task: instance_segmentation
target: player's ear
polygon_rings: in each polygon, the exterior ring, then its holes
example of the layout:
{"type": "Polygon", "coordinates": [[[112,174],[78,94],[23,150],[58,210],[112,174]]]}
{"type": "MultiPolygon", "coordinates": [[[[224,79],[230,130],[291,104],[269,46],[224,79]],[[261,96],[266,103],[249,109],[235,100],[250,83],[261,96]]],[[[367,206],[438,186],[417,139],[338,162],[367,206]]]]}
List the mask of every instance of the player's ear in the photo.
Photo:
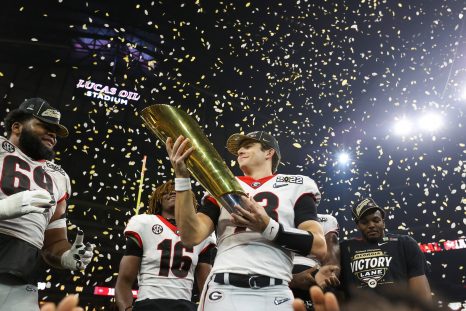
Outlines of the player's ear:
{"type": "Polygon", "coordinates": [[[21,133],[23,126],[24,125],[20,122],[17,121],[15,122],[11,125],[11,130],[12,134],[20,135],[19,134],[21,133]]]}
{"type": "Polygon", "coordinates": [[[274,155],[276,151],[273,149],[268,149],[266,154],[266,158],[268,159],[271,158],[269,159],[273,158],[273,154],[274,155]]]}

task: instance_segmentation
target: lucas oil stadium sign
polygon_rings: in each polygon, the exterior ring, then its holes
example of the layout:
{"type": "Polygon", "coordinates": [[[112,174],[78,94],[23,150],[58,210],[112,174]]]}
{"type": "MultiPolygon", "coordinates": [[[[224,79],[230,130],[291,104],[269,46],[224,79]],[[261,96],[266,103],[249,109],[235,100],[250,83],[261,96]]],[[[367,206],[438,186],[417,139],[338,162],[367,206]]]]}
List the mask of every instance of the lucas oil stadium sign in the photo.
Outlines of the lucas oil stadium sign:
{"type": "Polygon", "coordinates": [[[123,89],[119,90],[118,88],[91,81],[80,79],[77,84],[76,89],[85,89],[84,95],[88,97],[113,103],[127,105],[129,101],[137,101],[140,99],[140,95],[136,92],[128,91],[123,89]]]}

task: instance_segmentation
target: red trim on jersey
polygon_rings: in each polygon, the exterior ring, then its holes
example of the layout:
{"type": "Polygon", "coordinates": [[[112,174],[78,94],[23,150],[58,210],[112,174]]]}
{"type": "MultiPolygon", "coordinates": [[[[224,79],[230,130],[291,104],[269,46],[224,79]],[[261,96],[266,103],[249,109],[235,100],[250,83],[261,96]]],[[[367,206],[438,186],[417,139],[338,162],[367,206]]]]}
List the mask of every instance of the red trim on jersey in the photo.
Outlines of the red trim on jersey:
{"type": "Polygon", "coordinates": [[[154,215],[157,217],[168,227],[177,235],[179,236],[179,229],[168,221],[167,219],[160,215],[154,215]]]}
{"type": "Polygon", "coordinates": [[[256,189],[258,188],[277,175],[275,173],[274,175],[268,176],[258,179],[257,180],[249,176],[237,176],[238,180],[239,179],[250,186],[252,188],[256,189]],[[256,182],[260,183],[256,186],[251,185],[254,183],[256,182]]]}
{"type": "Polygon", "coordinates": [[[142,240],[140,236],[137,232],[131,231],[127,231],[126,230],[125,235],[133,236],[132,237],[136,238],[136,239],[138,242],[140,248],[141,248],[142,250],[143,246],[142,240]]]}
{"type": "Polygon", "coordinates": [[[203,199],[206,200],[207,200],[214,204],[218,207],[220,206],[216,199],[213,197],[209,195],[210,196],[207,196],[203,199]]]}
{"type": "Polygon", "coordinates": [[[58,200],[57,204],[63,201],[64,200],[68,200],[69,196],[70,197],[68,193],[66,191],[65,194],[58,200]]]}

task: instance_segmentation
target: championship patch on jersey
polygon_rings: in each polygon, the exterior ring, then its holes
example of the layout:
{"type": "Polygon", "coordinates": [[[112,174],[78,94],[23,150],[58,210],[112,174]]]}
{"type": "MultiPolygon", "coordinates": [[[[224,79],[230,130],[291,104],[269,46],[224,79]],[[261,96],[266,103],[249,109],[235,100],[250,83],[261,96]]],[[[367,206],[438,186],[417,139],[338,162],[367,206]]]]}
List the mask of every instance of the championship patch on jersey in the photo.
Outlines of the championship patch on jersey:
{"type": "Polygon", "coordinates": [[[64,176],[66,175],[65,171],[58,165],[52,162],[46,161],[45,164],[45,168],[44,166],[45,171],[56,171],[60,173],[64,176]]]}
{"type": "Polygon", "coordinates": [[[2,148],[6,151],[10,153],[16,152],[15,151],[15,146],[11,143],[8,141],[4,141],[2,144],[2,148]]]}
{"type": "Polygon", "coordinates": [[[276,181],[277,183],[281,182],[286,183],[303,184],[303,177],[301,176],[292,175],[290,176],[277,176],[276,181]]]}

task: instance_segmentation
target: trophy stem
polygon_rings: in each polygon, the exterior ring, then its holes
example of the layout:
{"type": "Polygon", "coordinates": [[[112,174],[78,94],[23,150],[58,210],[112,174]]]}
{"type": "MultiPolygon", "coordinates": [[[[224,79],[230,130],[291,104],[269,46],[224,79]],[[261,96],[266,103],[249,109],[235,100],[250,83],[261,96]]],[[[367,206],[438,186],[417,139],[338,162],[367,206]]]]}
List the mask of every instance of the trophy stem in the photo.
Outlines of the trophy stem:
{"type": "Polygon", "coordinates": [[[223,207],[230,213],[234,213],[237,210],[233,207],[236,205],[240,205],[241,207],[241,196],[243,196],[243,194],[233,193],[227,193],[217,198],[218,203],[223,207]]]}

